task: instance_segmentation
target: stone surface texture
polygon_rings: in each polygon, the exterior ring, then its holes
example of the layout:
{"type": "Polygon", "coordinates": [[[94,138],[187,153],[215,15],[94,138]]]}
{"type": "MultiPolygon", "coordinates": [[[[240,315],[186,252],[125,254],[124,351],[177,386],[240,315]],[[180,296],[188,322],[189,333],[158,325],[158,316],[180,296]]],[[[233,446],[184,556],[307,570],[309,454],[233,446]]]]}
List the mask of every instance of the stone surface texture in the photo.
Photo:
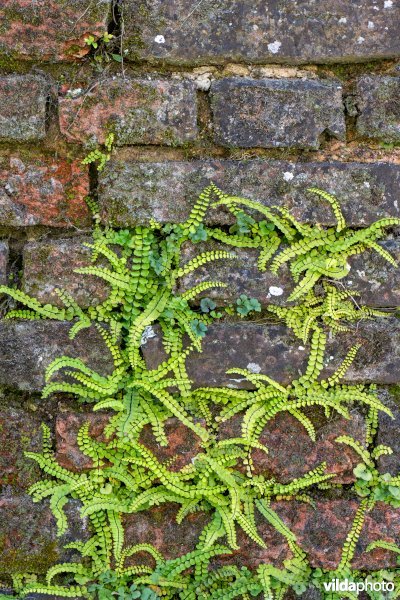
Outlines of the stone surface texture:
{"type": "MultiPolygon", "coordinates": [[[[199,268],[179,280],[179,291],[183,292],[203,281],[221,281],[228,284],[226,288],[211,288],[200,294],[197,298],[210,297],[220,305],[235,301],[241,293],[256,298],[264,306],[271,304],[286,305],[288,297],[296,285],[286,265],[282,266],[276,276],[268,270],[262,272],[258,269],[257,262],[259,251],[254,249],[230,248],[220,242],[206,242],[195,245],[187,244],[183,248],[183,264],[201,252],[209,250],[233,250],[235,259],[217,261],[199,268]]],[[[351,269],[349,277],[335,283],[339,289],[354,292],[354,301],[374,307],[395,307],[400,305],[400,270],[387,261],[375,251],[370,250],[349,259],[351,269]]],[[[400,260],[400,245],[396,239],[381,244],[396,260],[400,260]]]]}
{"type": "Polygon", "coordinates": [[[15,227],[27,227],[35,225],[45,225],[53,227],[65,227],[80,226],[91,224],[85,199],[89,191],[89,179],[86,167],[82,166],[79,160],[69,160],[44,156],[32,156],[15,153],[0,157],[0,226],[15,227]]]}
{"type": "MultiPolygon", "coordinates": [[[[399,216],[398,193],[400,182],[400,167],[395,164],[384,163],[294,162],[256,159],[244,161],[230,160],[196,160],[192,161],[140,162],[127,159],[116,154],[100,174],[99,189],[99,200],[103,220],[122,227],[142,223],[148,223],[152,217],[161,222],[178,222],[186,219],[195,199],[204,188],[212,181],[227,193],[256,200],[268,206],[281,205],[288,207],[294,216],[302,221],[335,224],[330,207],[318,197],[305,191],[309,187],[316,186],[336,195],[349,225],[366,226],[378,218],[390,216],[399,216]]],[[[225,224],[230,222],[230,215],[224,210],[213,210],[206,219],[211,224],[225,224]]]]}
{"type": "Polygon", "coordinates": [[[7,283],[7,271],[9,255],[9,247],[7,241],[0,241],[0,285],[7,283]]]}
{"type": "Polygon", "coordinates": [[[89,90],[76,97],[64,97],[60,99],[60,125],[61,131],[69,141],[75,141],[87,143],[103,143],[109,132],[115,133],[115,145],[138,144],[157,144],[176,145],[195,139],[197,132],[196,121],[197,117],[195,87],[194,83],[190,81],[113,78],[93,83],[89,90]]]}
{"type": "Polygon", "coordinates": [[[33,572],[40,574],[46,573],[47,569],[56,563],[68,560],[79,560],[79,554],[63,550],[63,545],[76,540],[85,536],[85,524],[81,521],[77,504],[72,502],[66,510],[68,516],[69,526],[68,532],[58,539],[55,520],[47,504],[34,504],[29,496],[25,494],[17,495],[10,495],[6,493],[0,495],[0,506],[2,517],[0,524],[0,572],[3,576],[12,573],[33,572]]]}
{"type": "Polygon", "coordinates": [[[73,356],[78,356],[92,367],[104,374],[112,370],[112,364],[111,357],[99,333],[93,328],[82,330],[73,341],[69,339],[68,334],[72,323],[56,321],[5,321],[0,322],[0,343],[2,350],[0,358],[0,385],[28,391],[42,390],[44,383],[44,371],[51,361],[62,355],[73,356]]]}
{"type": "Polygon", "coordinates": [[[344,113],[342,99],[342,87],[336,82],[309,80],[272,79],[256,80],[244,78],[230,78],[217,81],[211,87],[211,107],[214,118],[214,138],[217,144],[230,147],[276,147],[319,148],[320,138],[324,133],[340,139],[344,139],[345,131],[344,113]]]}
{"type": "Polygon", "coordinates": [[[127,47],[132,58],[155,62],[161,61],[174,64],[215,64],[227,62],[274,63],[316,63],[359,62],[365,60],[395,57],[400,53],[397,25],[399,18],[399,8],[396,2],[376,2],[372,0],[362,0],[356,4],[342,0],[333,3],[329,0],[323,0],[317,3],[301,0],[281,4],[272,0],[257,0],[251,3],[244,0],[229,0],[222,2],[207,0],[197,7],[189,0],[177,0],[172,3],[161,0],[150,0],[143,6],[139,0],[125,0],[124,9],[127,47]]]}
{"type": "MultiPolygon", "coordinates": [[[[109,292],[109,287],[101,278],[74,273],[74,269],[90,265],[90,250],[83,245],[91,240],[80,236],[66,239],[31,242],[25,245],[23,253],[23,274],[22,289],[37,298],[42,302],[63,306],[56,289],[66,289],[82,307],[98,304],[106,298],[109,292]]],[[[277,276],[268,271],[262,272],[257,267],[258,250],[234,248],[235,259],[218,261],[201,267],[178,281],[177,289],[181,293],[202,281],[221,281],[227,283],[229,287],[209,289],[198,295],[198,299],[205,296],[212,298],[220,305],[235,301],[241,293],[257,298],[264,307],[270,304],[284,305],[295,284],[287,268],[282,266],[277,276]]],[[[340,290],[345,289],[361,295],[354,298],[356,302],[378,307],[394,307],[400,305],[400,272],[372,249],[363,254],[350,258],[351,276],[337,283],[340,290]]],[[[183,264],[201,252],[211,250],[233,250],[218,242],[207,242],[198,244],[186,244],[183,248],[183,264]]],[[[383,247],[390,252],[396,260],[400,260],[400,245],[396,239],[381,243],[383,247]]],[[[6,264],[6,244],[4,254],[4,275],[6,264]]],[[[0,258],[2,253],[0,244],[0,258]]]]}
{"type": "MultiPolygon", "coordinates": [[[[64,467],[76,471],[81,471],[89,468],[93,465],[91,459],[83,454],[78,447],[76,438],[80,428],[86,422],[90,423],[90,435],[102,441],[108,441],[103,432],[109,418],[110,414],[76,413],[60,413],[56,421],[56,455],[58,462],[64,467]]],[[[165,422],[165,430],[168,441],[168,446],[162,447],[158,444],[150,427],[146,426],[141,433],[140,442],[150,449],[159,462],[172,461],[168,468],[172,471],[178,471],[190,462],[201,449],[200,439],[176,418],[172,417],[165,422]]]]}
{"type": "Polygon", "coordinates": [[[357,85],[359,115],[357,119],[357,130],[359,134],[367,138],[371,138],[381,140],[385,142],[400,142],[400,77],[378,77],[364,76],[359,79],[357,85]]]}
{"type": "MultiPolygon", "coordinates": [[[[305,370],[308,354],[308,347],[304,347],[285,325],[270,325],[238,322],[240,323],[218,323],[210,326],[202,345],[202,353],[190,355],[187,362],[189,376],[196,386],[226,386],[234,388],[251,388],[250,384],[241,376],[225,374],[227,370],[234,367],[245,369],[250,365],[259,372],[267,375],[281,383],[287,384],[305,370]]],[[[399,347],[400,325],[396,318],[379,318],[374,321],[363,321],[351,327],[348,332],[342,332],[328,339],[325,361],[322,376],[331,375],[340,364],[350,347],[357,343],[361,344],[361,348],[353,364],[346,373],[345,380],[350,383],[372,382],[386,384],[395,384],[398,380],[398,370],[400,366],[400,352],[399,347]]],[[[151,338],[142,346],[144,356],[150,368],[155,368],[165,357],[158,329],[158,335],[151,338]]]]}
{"type": "Polygon", "coordinates": [[[101,37],[106,32],[110,9],[110,4],[108,0],[100,0],[83,7],[81,0],[38,0],[34,2],[27,0],[3,0],[0,9],[1,32],[0,55],[4,55],[6,60],[34,60],[55,62],[60,61],[73,61],[88,54],[90,47],[85,43],[85,38],[91,35],[95,38],[101,37]]]}
{"type": "MultiPolygon", "coordinates": [[[[354,518],[358,505],[358,500],[317,500],[315,507],[308,504],[295,501],[283,502],[272,502],[271,506],[295,534],[299,543],[306,551],[312,566],[328,569],[335,569],[340,560],[342,546],[354,518]]],[[[198,535],[208,521],[207,515],[200,513],[192,514],[179,525],[174,521],[178,507],[170,504],[158,507],[125,517],[127,539],[131,544],[142,543],[151,535],[154,544],[167,558],[174,558],[184,553],[193,550],[196,540],[194,532],[198,535]]],[[[353,563],[354,567],[369,569],[391,567],[396,566],[396,558],[392,553],[378,549],[370,553],[364,552],[369,542],[378,538],[398,542],[400,538],[400,512],[382,503],[377,503],[376,507],[367,516],[356,551],[353,563]]],[[[282,567],[284,560],[291,556],[286,540],[257,513],[256,521],[259,534],[267,544],[267,549],[261,548],[238,530],[238,541],[241,549],[223,557],[214,558],[216,564],[235,564],[256,569],[259,564],[272,562],[282,567]]]]}
{"type": "Polygon", "coordinates": [[[83,244],[91,242],[90,238],[75,238],[45,241],[41,242],[31,242],[25,245],[23,252],[23,274],[22,289],[27,293],[34,296],[43,303],[48,303],[59,306],[64,306],[59,296],[55,290],[59,289],[66,290],[81,306],[85,307],[97,304],[105,299],[110,291],[104,280],[94,276],[74,273],[74,269],[90,266],[91,250],[83,244]]]}
{"type": "Polygon", "coordinates": [[[37,452],[41,450],[41,428],[42,416],[33,411],[14,406],[0,406],[0,443],[2,451],[0,457],[0,487],[2,491],[11,488],[15,491],[23,492],[40,478],[41,474],[39,467],[32,461],[26,459],[24,455],[25,451],[37,452]]]}
{"type": "Polygon", "coordinates": [[[43,139],[46,134],[46,108],[50,90],[49,84],[44,78],[30,75],[22,76],[11,75],[6,77],[0,77],[0,141],[19,141],[28,142],[43,139]]]}
{"type": "MultiPolygon", "coordinates": [[[[337,197],[349,228],[365,228],[381,218],[400,217],[400,0],[31,0],[0,0],[0,285],[8,283],[46,303],[64,306],[56,291],[63,288],[83,309],[91,308],[109,297],[109,285],[98,277],[76,274],[75,269],[90,265],[93,222],[88,206],[98,204],[101,224],[125,230],[138,225],[179,224],[187,219],[201,191],[212,182],[229,194],[254,200],[267,207],[286,207],[299,222],[336,228],[336,220],[329,202],[308,190],[314,186],[337,197]]],[[[80,560],[75,551],[62,549],[66,542],[87,538],[92,531],[76,500],[67,503],[69,531],[60,539],[47,500],[35,505],[27,490],[43,473],[24,453],[41,449],[43,422],[49,427],[56,457],[63,467],[84,474],[94,463],[80,451],[76,435],[87,420],[94,439],[105,441],[105,427],[112,410],[93,412],[93,405],[61,391],[42,398],[46,367],[59,356],[78,357],[102,376],[114,372],[110,351],[94,325],[69,338],[72,321],[6,319],[7,311],[24,307],[5,293],[0,296],[0,595],[10,593],[11,573],[36,572],[44,582],[47,568],[57,562],[80,560]]],[[[316,406],[301,407],[315,429],[315,442],[294,411],[281,412],[265,424],[260,438],[270,452],[254,447],[236,465],[245,477],[251,457],[255,475],[286,483],[325,463],[333,485],[309,488],[310,504],[290,497],[271,505],[296,535],[314,567],[335,569],[360,502],[353,485],[360,456],[349,446],[337,443],[338,436],[350,435],[365,445],[367,405],[349,403],[350,419],[316,406]]],[[[275,275],[257,270],[257,250],[235,249],[236,259],[211,262],[173,284],[178,294],[209,279],[225,281],[228,287],[203,292],[220,306],[234,305],[240,293],[259,300],[262,310],[244,319],[230,309],[205,333],[201,352],[194,351],[186,362],[193,387],[252,388],[247,379],[227,369],[240,368],[267,375],[286,386],[305,372],[311,348],[266,309],[272,304],[284,305],[294,285],[287,265],[275,275]]],[[[376,393],[394,415],[379,414],[373,443],[391,446],[393,453],[376,459],[379,472],[400,475],[400,268],[385,261],[375,245],[349,259],[350,273],[334,285],[352,292],[353,302],[384,309],[388,317],[352,323],[347,332],[328,333],[322,377],[332,375],[355,342],[362,346],[344,381],[376,385],[376,393]]],[[[138,438],[171,473],[190,470],[196,456],[230,436],[241,437],[246,406],[227,422],[218,421],[220,404],[213,405],[206,425],[204,405],[186,405],[190,417],[209,430],[210,438],[206,443],[174,416],[165,421],[166,447],[148,424],[138,438]]],[[[152,543],[169,559],[193,549],[210,516],[203,505],[177,524],[178,505],[169,503],[124,516],[125,544],[152,543]]],[[[396,554],[383,550],[366,553],[367,544],[380,538],[400,545],[400,510],[379,501],[365,520],[352,565],[372,571],[396,566],[396,554]]],[[[260,548],[238,527],[239,550],[214,560],[211,568],[231,564],[253,568],[264,562],[282,566],[291,553],[286,539],[257,512],[256,525],[268,548],[260,548]]],[[[165,359],[159,324],[152,323],[143,339],[141,356],[152,369],[165,359]]],[[[228,231],[235,219],[227,207],[209,208],[204,224],[228,231]]],[[[392,226],[378,243],[400,262],[400,227],[392,226]]],[[[204,250],[227,248],[213,240],[209,230],[207,240],[183,247],[183,263],[204,250]]],[[[323,600],[311,587],[298,597],[292,590],[284,600],[323,600]]],[[[153,560],[144,552],[126,559],[129,564],[153,560]]],[[[52,381],[72,381],[66,372],[55,374],[52,381]]],[[[109,267],[109,259],[101,255],[97,266],[109,267]]],[[[149,395],[157,413],[160,397],[149,395]]],[[[113,399],[125,393],[125,379],[113,399]]],[[[41,594],[29,594],[25,600],[41,600],[41,594]]],[[[191,304],[199,312],[200,293],[191,304]]],[[[118,256],[125,250],[117,243],[114,248],[118,256]]],[[[263,220],[264,214],[254,211],[253,218],[263,220]]],[[[122,328],[121,341],[130,333],[122,328]]]]}

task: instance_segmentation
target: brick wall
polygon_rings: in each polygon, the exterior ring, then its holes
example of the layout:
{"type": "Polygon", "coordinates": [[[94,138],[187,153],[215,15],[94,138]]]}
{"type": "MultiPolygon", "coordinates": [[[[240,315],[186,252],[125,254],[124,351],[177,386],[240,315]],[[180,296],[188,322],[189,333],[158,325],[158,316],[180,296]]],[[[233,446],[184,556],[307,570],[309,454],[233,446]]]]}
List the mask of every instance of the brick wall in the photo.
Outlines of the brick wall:
{"type": "MultiPolygon", "coordinates": [[[[322,1],[298,0],[280,5],[272,0],[203,0],[202,4],[187,0],[100,0],[84,6],[79,0],[4,0],[0,12],[0,282],[15,279],[23,290],[46,302],[58,303],[55,287],[64,287],[85,307],[106,296],[107,286],[73,273],[73,268],[87,264],[88,253],[81,243],[90,237],[90,220],[84,199],[89,192],[98,198],[103,222],[125,227],[150,221],[178,222],[186,217],[196,195],[212,180],[225,189],[268,204],[285,203],[297,217],[309,222],[331,223],[330,210],[303,192],[310,184],[337,194],[349,223],[360,228],[383,216],[399,216],[400,152],[400,49],[398,0],[322,1]],[[102,172],[82,164],[82,158],[111,132],[115,133],[115,151],[102,172]],[[115,36],[110,48],[102,41],[96,50],[83,41],[89,34],[100,41],[108,30],[115,36]],[[122,61],[110,55],[122,52],[122,61]]],[[[53,428],[59,459],[70,468],[88,468],[75,445],[75,434],[83,416],[77,406],[63,398],[40,401],[44,370],[52,359],[66,350],[104,371],[112,367],[95,331],[83,332],[71,343],[67,323],[0,321],[0,474],[2,518],[0,522],[0,581],[7,573],[30,569],[42,572],[61,557],[64,539],[56,540],[54,520],[46,508],[32,504],[25,490],[38,474],[23,458],[23,450],[40,447],[39,423],[44,419],[53,428]]],[[[256,362],[261,370],[286,383],[304,364],[307,353],[280,324],[224,323],[213,326],[205,339],[203,356],[190,358],[189,371],[196,384],[233,384],[224,371],[233,364],[244,368],[256,362]]],[[[295,420],[279,415],[264,432],[272,453],[258,460],[259,470],[287,478],[296,477],[325,459],[337,483],[351,483],[357,456],[334,445],[334,438],[347,432],[361,439],[364,424],[357,411],[350,424],[341,418],[322,425],[314,445],[295,420]]],[[[381,418],[378,438],[394,447],[390,468],[396,473],[400,465],[398,389],[400,382],[400,325],[395,317],[366,324],[330,340],[331,370],[355,338],[362,343],[362,353],[347,375],[349,382],[376,382],[397,419],[381,418]]],[[[335,498],[321,496],[318,505],[321,520],[316,524],[312,507],[292,503],[277,508],[304,545],[314,565],[333,569],[358,503],[340,494],[335,498]]],[[[229,288],[213,292],[221,304],[244,292],[264,304],[286,301],[292,282],[285,271],[280,277],[257,272],[254,253],[240,250],[234,272],[221,264],[195,274],[198,281],[217,277],[229,282],[229,288]],[[284,290],[278,298],[270,291],[278,285],[284,290]]],[[[371,307],[392,307],[400,304],[400,274],[373,253],[353,258],[347,284],[371,307]]],[[[380,568],[394,564],[389,552],[363,554],[368,540],[385,533],[400,542],[400,512],[379,504],[367,519],[356,555],[356,566],[380,568]]],[[[182,553],[182,539],[190,550],[203,523],[200,516],[193,515],[183,525],[158,531],[160,549],[171,556],[182,553]]],[[[262,533],[269,543],[266,552],[244,541],[237,563],[253,565],[266,560],[281,564],[287,548],[277,533],[264,523],[262,533]]],[[[133,515],[127,524],[131,542],[148,541],[153,524],[174,517],[172,508],[156,508],[141,516],[140,534],[133,515]]],[[[195,442],[180,424],[169,423],[174,446],[185,464],[196,450],[195,442]]],[[[157,331],[142,349],[150,366],[163,356],[157,331]]],[[[400,259],[400,241],[394,236],[383,244],[400,259]]],[[[73,505],[70,509],[72,534],[82,526],[73,505]]],[[[226,213],[214,212],[210,225],[226,224],[226,213]]],[[[100,435],[105,421],[92,417],[92,431],[100,435]]],[[[143,442],[158,451],[153,437],[145,432],[143,442]]],[[[4,297],[0,302],[3,313],[10,305],[4,297]]],[[[386,456],[380,460],[384,473],[388,468],[386,456]]],[[[188,276],[180,285],[194,283],[188,276]]]]}

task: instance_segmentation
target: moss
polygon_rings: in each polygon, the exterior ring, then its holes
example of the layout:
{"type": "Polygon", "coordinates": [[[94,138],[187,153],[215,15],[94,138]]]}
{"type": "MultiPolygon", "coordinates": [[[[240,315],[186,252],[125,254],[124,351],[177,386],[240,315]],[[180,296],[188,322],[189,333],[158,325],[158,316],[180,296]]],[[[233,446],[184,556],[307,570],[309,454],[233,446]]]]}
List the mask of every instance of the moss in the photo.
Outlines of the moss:
{"type": "Polygon", "coordinates": [[[20,549],[8,549],[4,553],[5,545],[5,541],[4,537],[0,537],[0,573],[16,573],[27,572],[39,574],[46,573],[49,568],[59,560],[59,554],[56,542],[44,542],[41,546],[41,551],[40,555],[35,555],[20,549]]]}
{"type": "Polygon", "coordinates": [[[387,389],[389,393],[392,400],[400,407],[400,384],[395,384],[397,385],[391,385],[387,387],[387,389]]]}
{"type": "Polygon", "coordinates": [[[22,61],[18,59],[15,55],[7,53],[0,53],[0,72],[7,74],[9,73],[24,74],[30,71],[32,65],[27,61],[22,61]]]}

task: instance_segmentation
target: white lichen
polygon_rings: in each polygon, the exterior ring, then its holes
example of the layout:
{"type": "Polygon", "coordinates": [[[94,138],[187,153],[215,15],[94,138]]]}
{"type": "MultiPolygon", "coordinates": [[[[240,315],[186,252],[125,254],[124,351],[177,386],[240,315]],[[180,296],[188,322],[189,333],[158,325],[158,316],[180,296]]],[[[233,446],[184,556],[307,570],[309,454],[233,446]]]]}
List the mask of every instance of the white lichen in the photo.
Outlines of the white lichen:
{"type": "Polygon", "coordinates": [[[282,44],[278,41],[274,41],[273,43],[268,44],[268,50],[273,54],[274,54],[278,53],[282,44]]]}
{"type": "Polygon", "coordinates": [[[141,344],[142,346],[146,344],[147,343],[149,339],[156,337],[156,333],[153,328],[152,326],[146,326],[144,330],[141,339],[141,344]]]}
{"type": "Polygon", "coordinates": [[[290,172],[284,172],[283,177],[285,181],[290,181],[294,178],[294,174],[290,172]]]}
{"type": "Polygon", "coordinates": [[[260,373],[261,371],[261,367],[260,365],[256,363],[251,362],[246,366],[247,370],[253,373],[260,373]]]}
{"type": "Polygon", "coordinates": [[[269,293],[273,296],[279,296],[283,295],[284,291],[281,287],[274,286],[270,286],[269,289],[269,293]]]}

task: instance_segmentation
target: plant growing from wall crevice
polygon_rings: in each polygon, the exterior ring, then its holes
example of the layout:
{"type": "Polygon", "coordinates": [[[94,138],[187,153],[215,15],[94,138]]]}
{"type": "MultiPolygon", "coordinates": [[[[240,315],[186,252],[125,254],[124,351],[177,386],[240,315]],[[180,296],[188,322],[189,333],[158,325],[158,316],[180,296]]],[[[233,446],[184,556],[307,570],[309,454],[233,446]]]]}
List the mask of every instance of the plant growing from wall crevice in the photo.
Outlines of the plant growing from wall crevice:
{"type": "Polygon", "coordinates": [[[97,328],[113,360],[113,370],[108,376],[95,371],[79,358],[57,357],[47,368],[43,398],[64,391],[92,405],[93,411],[112,411],[101,442],[90,435],[88,423],[82,425],[76,441],[81,451],[92,460],[92,468],[80,474],[59,466],[52,448],[49,428],[43,426],[43,452],[25,454],[38,463],[46,477],[29,488],[35,503],[48,497],[60,536],[69,527],[63,506],[72,498],[80,500],[82,517],[89,518],[92,532],[90,539],[67,544],[82,555],[82,561],[54,565],[43,581],[28,573],[13,577],[16,590],[20,596],[33,593],[70,597],[127,598],[165,598],[226,600],[259,596],[280,600],[289,588],[301,593],[310,584],[321,588],[331,574],[312,569],[297,539],[271,505],[271,500],[313,502],[313,491],[328,488],[334,475],[327,472],[324,462],[299,478],[285,483],[253,473],[252,450],[269,451],[259,438],[267,422],[281,412],[288,412],[302,424],[313,441],[316,428],[304,409],[320,405],[329,417],[333,411],[350,419],[349,407],[357,403],[367,408],[365,446],[344,435],[335,441],[349,445],[360,455],[355,489],[362,499],[335,574],[353,573],[351,563],[366,512],[379,500],[398,506],[399,477],[379,475],[374,461],[389,448],[373,446],[379,410],[391,414],[378,397],[374,386],[340,384],[360,348],[353,346],[335,373],[322,380],[327,329],[337,332],[359,319],[379,317],[387,314],[353,303],[349,292],[339,290],[331,283],[348,275],[347,258],[372,247],[393,265],[394,259],[376,243],[387,227],[400,224],[400,219],[384,218],[363,230],[348,229],[336,198],[313,187],[311,191],[331,205],[338,226],[302,225],[284,208],[271,208],[254,201],[225,194],[212,183],[201,193],[185,223],[161,225],[155,222],[120,231],[101,224],[96,204],[90,202],[94,217],[91,266],[76,269],[79,274],[98,277],[110,286],[107,300],[83,310],[66,291],[58,291],[64,307],[44,305],[17,289],[0,286],[0,290],[26,306],[9,311],[7,318],[68,320],[71,324],[70,338],[92,325],[97,328]],[[297,304],[286,307],[268,306],[269,310],[283,320],[303,342],[311,341],[309,359],[304,373],[285,387],[266,375],[232,367],[230,371],[247,379],[253,389],[195,388],[185,368],[189,354],[202,351],[202,342],[210,325],[233,312],[242,318],[261,309],[259,301],[242,294],[234,304],[221,309],[210,298],[194,301],[208,289],[227,286],[223,281],[202,282],[183,292],[179,292],[178,280],[205,264],[235,258],[234,248],[258,248],[258,269],[277,271],[287,261],[296,286],[289,299],[297,304]],[[170,502],[179,504],[178,523],[197,510],[210,515],[194,550],[175,559],[166,559],[150,544],[126,546],[124,516],[170,502]],[[281,568],[262,563],[254,572],[234,565],[216,566],[217,558],[239,550],[238,531],[263,548],[267,545],[257,529],[257,519],[263,518],[285,538],[292,555],[281,568]],[[158,444],[168,445],[164,425],[173,415],[200,438],[201,450],[190,464],[174,472],[139,440],[143,427],[150,424],[158,444]],[[155,325],[161,334],[166,359],[155,368],[149,370],[141,351],[141,343],[155,325]],[[196,243],[215,238],[228,249],[202,252],[182,264],[181,250],[184,243],[196,243]],[[236,219],[229,231],[205,225],[206,211],[223,205],[236,219]],[[241,437],[220,440],[217,432],[220,423],[242,414],[241,437]],[[153,565],[130,562],[133,556],[147,554],[153,565]]]}

